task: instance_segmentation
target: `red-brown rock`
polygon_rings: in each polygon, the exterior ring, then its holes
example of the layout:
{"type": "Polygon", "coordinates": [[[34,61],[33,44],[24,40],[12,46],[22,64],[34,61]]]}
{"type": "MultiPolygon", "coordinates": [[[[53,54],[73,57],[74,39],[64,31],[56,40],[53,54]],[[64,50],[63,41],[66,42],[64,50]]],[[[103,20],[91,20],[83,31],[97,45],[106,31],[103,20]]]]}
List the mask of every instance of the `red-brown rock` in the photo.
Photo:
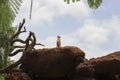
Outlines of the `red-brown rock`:
{"type": "Polygon", "coordinates": [[[94,77],[94,69],[90,62],[87,60],[83,61],[85,62],[79,64],[76,68],[76,71],[77,75],[78,75],[82,77],[94,77]]]}
{"type": "Polygon", "coordinates": [[[116,77],[114,76],[120,74],[120,51],[116,52],[115,52],[105,56],[97,58],[91,59],[90,62],[93,66],[93,67],[95,70],[95,74],[100,77],[108,77],[112,79],[113,80],[112,78],[116,77]]]}
{"type": "Polygon", "coordinates": [[[31,80],[31,79],[26,73],[22,72],[12,72],[14,73],[10,73],[6,75],[5,80],[31,80]]]}
{"type": "Polygon", "coordinates": [[[31,75],[33,76],[48,77],[63,77],[71,74],[77,65],[82,62],[85,56],[85,53],[83,51],[76,47],[70,46],[65,46],[67,47],[53,48],[48,48],[36,50],[34,50],[26,55],[26,58],[24,62],[23,62],[21,66],[22,70],[26,72],[31,76],[31,75]]]}

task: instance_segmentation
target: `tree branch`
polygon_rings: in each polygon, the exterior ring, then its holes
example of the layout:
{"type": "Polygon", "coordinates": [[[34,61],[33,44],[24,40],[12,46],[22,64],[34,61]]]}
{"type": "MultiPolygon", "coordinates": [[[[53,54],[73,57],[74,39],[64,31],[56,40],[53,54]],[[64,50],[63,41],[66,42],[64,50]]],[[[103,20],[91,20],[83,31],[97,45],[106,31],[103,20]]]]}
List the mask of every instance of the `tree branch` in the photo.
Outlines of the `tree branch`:
{"type": "Polygon", "coordinates": [[[20,39],[16,39],[12,41],[11,40],[11,44],[12,46],[15,42],[19,42],[25,44],[27,42],[20,39]]]}
{"type": "Polygon", "coordinates": [[[23,52],[23,49],[19,49],[13,52],[14,53],[9,54],[9,56],[13,56],[20,52],[23,52]]]}
{"type": "MultiPolygon", "coordinates": [[[[15,35],[12,36],[10,40],[11,41],[15,40],[13,39],[15,38],[21,33],[26,32],[26,28],[24,26],[24,30],[22,32],[21,30],[25,22],[25,19],[23,19],[22,23],[19,24],[19,26],[18,30],[15,35]]],[[[13,45],[12,42],[11,45],[13,45]]]]}
{"type": "Polygon", "coordinates": [[[26,30],[25,26],[23,31],[21,30],[25,22],[25,19],[23,19],[23,22],[19,24],[19,26],[18,30],[15,35],[12,36],[10,40],[10,47],[11,45],[10,49],[10,53],[7,55],[12,56],[13,56],[20,52],[22,52],[22,57],[16,62],[3,69],[0,70],[0,73],[9,73],[15,70],[12,69],[16,67],[20,64],[23,63],[23,62],[26,58],[27,53],[31,52],[35,45],[40,45],[44,46],[44,45],[40,43],[36,43],[36,38],[34,33],[33,32],[29,32],[29,34],[25,41],[21,39],[17,39],[15,38],[21,34],[19,33],[26,32],[26,30]],[[19,46],[15,46],[14,43],[17,42],[19,42],[26,45],[21,46],[17,45],[19,46]],[[17,47],[18,49],[15,51],[14,51],[17,47]]]}
{"type": "Polygon", "coordinates": [[[37,45],[46,46],[40,43],[36,43],[36,45],[37,45]]]}

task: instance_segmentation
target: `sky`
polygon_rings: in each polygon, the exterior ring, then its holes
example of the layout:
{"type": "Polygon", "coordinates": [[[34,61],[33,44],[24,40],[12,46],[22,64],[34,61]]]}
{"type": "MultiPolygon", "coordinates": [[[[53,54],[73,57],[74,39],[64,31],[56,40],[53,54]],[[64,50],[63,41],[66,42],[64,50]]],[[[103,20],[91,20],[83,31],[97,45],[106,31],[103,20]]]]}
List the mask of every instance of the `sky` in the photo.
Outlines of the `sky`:
{"type": "MultiPolygon", "coordinates": [[[[89,58],[94,58],[106,55],[113,52],[118,51],[120,50],[120,44],[119,46],[120,36],[119,38],[120,33],[119,28],[120,30],[120,13],[119,6],[120,0],[116,0],[118,2],[115,2],[115,0],[102,0],[104,1],[98,9],[93,9],[89,8],[88,3],[87,5],[87,0],[81,0],[80,2],[68,4],[65,3],[64,0],[33,0],[33,6],[32,17],[31,21],[29,18],[30,6],[30,0],[24,0],[19,12],[14,22],[14,25],[18,25],[22,20],[24,17],[26,20],[25,26],[26,26],[28,32],[27,33],[23,34],[19,37],[22,39],[26,39],[29,33],[28,33],[30,31],[34,32],[36,36],[37,40],[37,42],[39,42],[45,45],[45,47],[37,46],[37,48],[49,48],[56,47],[56,40],[58,35],[62,36],[61,37],[61,45],[64,46],[74,46],[78,47],[85,52],[86,56],[86,58],[91,59],[89,58]]],[[[15,56],[17,57],[13,57],[13,59],[18,59],[19,56],[20,58],[20,55],[15,56]]]]}

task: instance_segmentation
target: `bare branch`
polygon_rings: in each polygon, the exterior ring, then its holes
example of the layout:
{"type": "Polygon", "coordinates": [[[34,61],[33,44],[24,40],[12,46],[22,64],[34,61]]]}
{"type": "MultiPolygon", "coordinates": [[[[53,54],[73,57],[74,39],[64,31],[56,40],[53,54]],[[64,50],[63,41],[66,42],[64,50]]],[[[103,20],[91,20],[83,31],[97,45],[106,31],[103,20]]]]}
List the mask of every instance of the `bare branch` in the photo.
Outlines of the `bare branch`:
{"type": "Polygon", "coordinates": [[[25,26],[23,31],[20,31],[20,33],[26,32],[26,28],[25,26]]]}
{"type": "Polygon", "coordinates": [[[25,48],[27,46],[23,45],[25,46],[19,46],[21,45],[18,46],[14,46],[14,48],[25,48]]]}
{"type": "Polygon", "coordinates": [[[16,40],[12,40],[10,44],[12,45],[16,42],[24,43],[25,44],[27,42],[20,39],[14,39],[16,40]]]}
{"type": "MultiPolygon", "coordinates": [[[[12,54],[14,54],[14,52],[12,53],[12,51],[14,51],[14,49],[16,49],[16,48],[21,48],[24,49],[26,46],[13,46],[10,49],[8,54],[10,57],[12,54]]],[[[22,51],[18,51],[17,53],[15,53],[15,56],[16,54],[23,51],[23,50],[22,51]]],[[[21,50],[19,49],[19,50],[21,50]]]]}
{"type": "Polygon", "coordinates": [[[29,34],[25,41],[21,39],[16,39],[16,37],[20,35],[20,33],[26,32],[26,28],[24,26],[24,30],[21,30],[25,22],[25,19],[23,19],[23,22],[19,24],[19,26],[18,30],[15,35],[12,36],[10,40],[10,51],[8,52],[11,52],[7,55],[12,56],[13,56],[20,52],[22,52],[22,57],[16,62],[3,69],[0,70],[0,73],[9,73],[15,70],[12,69],[16,67],[20,64],[23,63],[24,59],[25,60],[27,53],[31,52],[34,48],[35,45],[39,45],[44,46],[44,45],[40,43],[36,43],[36,38],[34,33],[33,32],[29,32],[29,34]],[[18,45],[18,46],[13,44],[16,42],[19,42],[25,45],[22,46],[18,45]]]}
{"type": "Polygon", "coordinates": [[[20,52],[23,52],[23,49],[19,49],[13,52],[14,53],[9,54],[9,56],[13,56],[20,52]]]}
{"type": "Polygon", "coordinates": [[[3,69],[0,69],[0,74],[5,73],[11,73],[13,71],[17,71],[12,69],[16,67],[23,61],[23,59],[22,61],[23,57],[21,57],[18,61],[14,63],[3,69]]]}
{"type": "Polygon", "coordinates": [[[23,19],[22,23],[19,24],[19,26],[18,30],[15,35],[12,36],[10,40],[11,41],[21,33],[24,32],[26,32],[26,28],[24,26],[24,30],[22,32],[21,30],[25,22],[25,19],[23,19]]]}
{"type": "MultiPolygon", "coordinates": [[[[26,40],[27,45],[26,44],[27,48],[26,46],[24,50],[23,50],[23,54],[21,58],[16,62],[1,70],[0,69],[0,73],[10,73],[13,69],[14,68],[16,67],[24,61],[25,57],[26,54],[27,56],[27,53],[31,51],[34,47],[36,43],[36,38],[33,32],[30,32],[28,38],[26,40]],[[33,41],[32,42],[29,44],[29,40],[33,41]],[[33,40],[32,39],[31,37],[33,37],[33,40]],[[29,46],[27,46],[28,44],[29,46]]],[[[17,51],[13,53],[14,55],[18,53],[16,52],[19,52],[19,50],[17,51]]],[[[22,50],[23,49],[20,50],[21,52],[22,50]]],[[[11,53],[11,55],[12,55],[12,54],[11,53]]]]}
{"type": "Polygon", "coordinates": [[[36,43],[36,45],[37,45],[46,46],[40,43],[36,43]]]}
{"type": "Polygon", "coordinates": [[[30,32],[28,38],[26,40],[26,45],[25,52],[31,52],[32,48],[33,49],[36,44],[36,38],[33,32],[30,32]],[[31,43],[29,45],[29,41],[31,41],[31,43]],[[32,38],[33,38],[33,39],[32,40],[32,38]]]}

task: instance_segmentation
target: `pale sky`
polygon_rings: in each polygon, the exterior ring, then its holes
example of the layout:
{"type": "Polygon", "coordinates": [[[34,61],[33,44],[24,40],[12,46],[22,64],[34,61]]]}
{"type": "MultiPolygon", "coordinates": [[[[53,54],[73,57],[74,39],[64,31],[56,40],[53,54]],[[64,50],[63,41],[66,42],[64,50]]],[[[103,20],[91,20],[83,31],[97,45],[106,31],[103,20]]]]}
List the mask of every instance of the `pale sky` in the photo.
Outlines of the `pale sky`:
{"type": "MultiPolygon", "coordinates": [[[[24,18],[26,19],[26,23],[25,25],[28,31],[32,31],[36,34],[37,40],[37,41],[42,43],[43,44],[48,48],[49,47],[55,47],[56,45],[56,41],[57,35],[60,35],[61,36],[62,46],[76,46],[78,47],[86,53],[86,58],[90,58],[103,56],[107,54],[112,52],[119,51],[120,49],[119,40],[120,42],[120,33],[119,28],[120,30],[120,13],[119,6],[120,0],[116,0],[118,2],[115,2],[115,0],[104,0],[103,1],[102,5],[96,10],[91,9],[89,8],[87,3],[85,2],[88,0],[81,0],[80,2],[76,3],[69,4],[69,5],[64,2],[64,0],[33,0],[33,7],[32,18],[33,19],[29,20],[29,16],[30,0],[24,0],[24,1],[18,14],[14,22],[14,25],[16,25],[24,18]]],[[[29,33],[21,35],[22,36],[20,37],[25,39],[28,34],[29,33]]],[[[39,46],[36,48],[43,48],[45,47],[39,47],[39,46]]],[[[13,58],[17,58],[19,56],[17,56],[13,58]]]]}

